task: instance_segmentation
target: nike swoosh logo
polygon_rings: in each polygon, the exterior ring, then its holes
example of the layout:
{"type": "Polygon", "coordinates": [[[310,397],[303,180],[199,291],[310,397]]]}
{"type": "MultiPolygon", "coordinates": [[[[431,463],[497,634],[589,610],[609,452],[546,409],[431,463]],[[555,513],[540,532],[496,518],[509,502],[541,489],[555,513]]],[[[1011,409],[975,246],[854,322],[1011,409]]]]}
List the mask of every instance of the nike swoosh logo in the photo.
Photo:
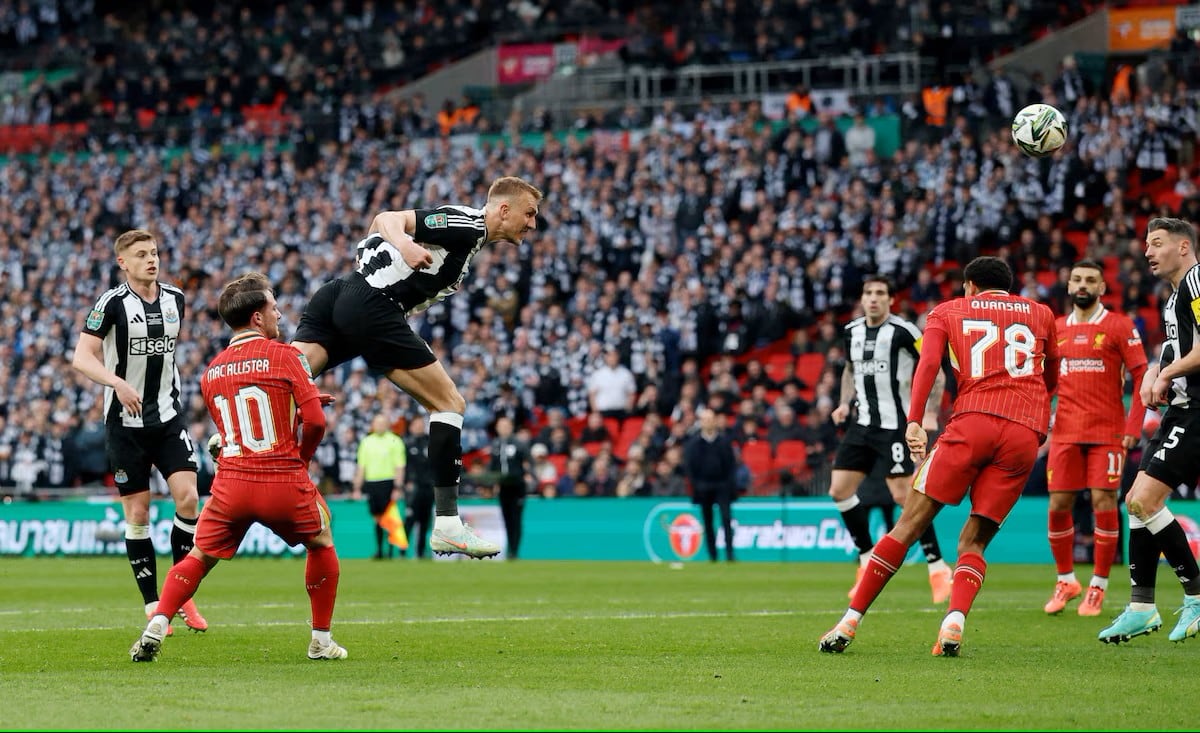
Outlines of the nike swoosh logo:
{"type": "Polygon", "coordinates": [[[448,544],[461,549],[467,549],[467,543],[463,542],[456,542],[447,538],[443,537],[441,539],[448,544]]]}

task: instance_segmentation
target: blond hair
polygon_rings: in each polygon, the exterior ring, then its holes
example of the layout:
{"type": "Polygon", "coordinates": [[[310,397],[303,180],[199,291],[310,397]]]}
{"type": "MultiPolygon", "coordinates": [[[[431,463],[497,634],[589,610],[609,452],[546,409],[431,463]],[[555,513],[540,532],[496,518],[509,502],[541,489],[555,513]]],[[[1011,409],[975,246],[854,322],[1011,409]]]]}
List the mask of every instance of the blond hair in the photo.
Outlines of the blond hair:
{"type": "Polygon", "coordinates": [[[544,195],[541,190],[519,177],[513,176],[507,176],[496,179],[489,188],[487,198],[489,202],[499,198],[511,198],[523,194],[530,194],[536,203],[540,202],[544,195]]]}
{"type": "Polygon", "coordinates": [[[143,229],[133,229],[125,232],[116,238],[114,245],[115,255],[119,257],[128,249],[139,242],[146,241],[156,242],[155,236],[147,230],[143,229]]]}

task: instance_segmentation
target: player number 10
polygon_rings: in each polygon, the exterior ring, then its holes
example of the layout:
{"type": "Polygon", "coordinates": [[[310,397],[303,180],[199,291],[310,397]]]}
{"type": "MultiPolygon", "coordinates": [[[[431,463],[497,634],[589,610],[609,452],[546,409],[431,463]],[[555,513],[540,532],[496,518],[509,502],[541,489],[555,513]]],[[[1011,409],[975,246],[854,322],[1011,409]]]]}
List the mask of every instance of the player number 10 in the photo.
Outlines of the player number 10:
{"type": "MultiPolygon", "coordinates": [[[[1034,370],[1034,350],[1036,346],[1036,337],[1027,325],[1020,323],[1013,323],[1003,330],[1003,349],[1004,367],[1012,377],[1030,376],[1034,370]]],[[[963,321],[963,335],[980,334],[972,344],[970,352],[969,377],[980,378],[985,375],[985,355],[989,349],[1000,342],[1000,328],[993,321],[969,319],[963,321]]]]}
{"type": "Polygon", "coordinates": [[[222,425],[224,429],[222,457],[229,457],[241,455],[243,446],[255,454],[270,450],[277,441],[269,398],[265,391],[256,386],[247,386],[238,390],[233,400],[237,415],[238,432],[241,437],[240,444],[234,434],[233,423],[229,400],[223,395],[218,395],[213,398],[213,402],[220,413],[222,425]],[[255,434],[256,427],[252,418],[252,410],[257,413],[260,435],[255,434]]]}

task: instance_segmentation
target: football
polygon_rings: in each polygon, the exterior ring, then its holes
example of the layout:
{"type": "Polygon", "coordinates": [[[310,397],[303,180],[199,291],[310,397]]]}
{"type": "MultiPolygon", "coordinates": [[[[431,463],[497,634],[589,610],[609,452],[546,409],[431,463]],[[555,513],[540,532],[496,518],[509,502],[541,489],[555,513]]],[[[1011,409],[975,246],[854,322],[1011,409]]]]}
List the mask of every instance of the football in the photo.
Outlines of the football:
{"type": "Polygon", "coordinates": [[[1052,154],[1065,144],[1067,136],[1067,122],[1063,114],[1053,106],[1040,103],[1036,103],[1027,106],[1017,113],[1012,123],[1012,137],[1017,146],[1026,154],[1033,157],[1042,157],[1052,154]]]}

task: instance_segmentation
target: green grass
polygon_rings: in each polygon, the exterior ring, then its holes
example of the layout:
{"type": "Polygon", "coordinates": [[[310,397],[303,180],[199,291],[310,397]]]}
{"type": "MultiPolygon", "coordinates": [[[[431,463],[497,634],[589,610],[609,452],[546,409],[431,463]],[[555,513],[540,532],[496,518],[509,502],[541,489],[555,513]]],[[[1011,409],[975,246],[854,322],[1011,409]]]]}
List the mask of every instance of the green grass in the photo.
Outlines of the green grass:
{"type": "MultiPolygon", "coordinates": [[[[858,640],[842,655],[820,655],[815,643],[843,612],[852,565],[762,564],[668,566],[635,563],[475,562],[439,563],[344,561],[334,635],[351,653],[344,662],[310,662],[306,657],[308,608],[302,561],[245,559],[221,564],[196,599],[212,626],[206,635],[191,634],[179,625],[155,664],[132,664],[127,652],[144,623],[128,566],[116,558],[0,560],[0,684],[4,729],[180,729],[730,729],[1178,729],[1195,723],[1180,711],[1195,675],[1197,643],[1174,645],[1165,639],[1181,591],[1165,569],[1160,580],[1164,631],[1117,647],[1099,644],[1095,636],[1110,617],[1080,619],[1072,606],[1059,618],[1041,612],[1054,580],[1051,566],[994,565],[966,628],[962,658],[938,659],[929,654],[943,610],[931,606],[922,567],[907,567],[894,579],[860,628],[858,640]]],[[[1108,607],[1114,616],[1128,598],[1125,568],[1116,569],[1108,607]]]]}

